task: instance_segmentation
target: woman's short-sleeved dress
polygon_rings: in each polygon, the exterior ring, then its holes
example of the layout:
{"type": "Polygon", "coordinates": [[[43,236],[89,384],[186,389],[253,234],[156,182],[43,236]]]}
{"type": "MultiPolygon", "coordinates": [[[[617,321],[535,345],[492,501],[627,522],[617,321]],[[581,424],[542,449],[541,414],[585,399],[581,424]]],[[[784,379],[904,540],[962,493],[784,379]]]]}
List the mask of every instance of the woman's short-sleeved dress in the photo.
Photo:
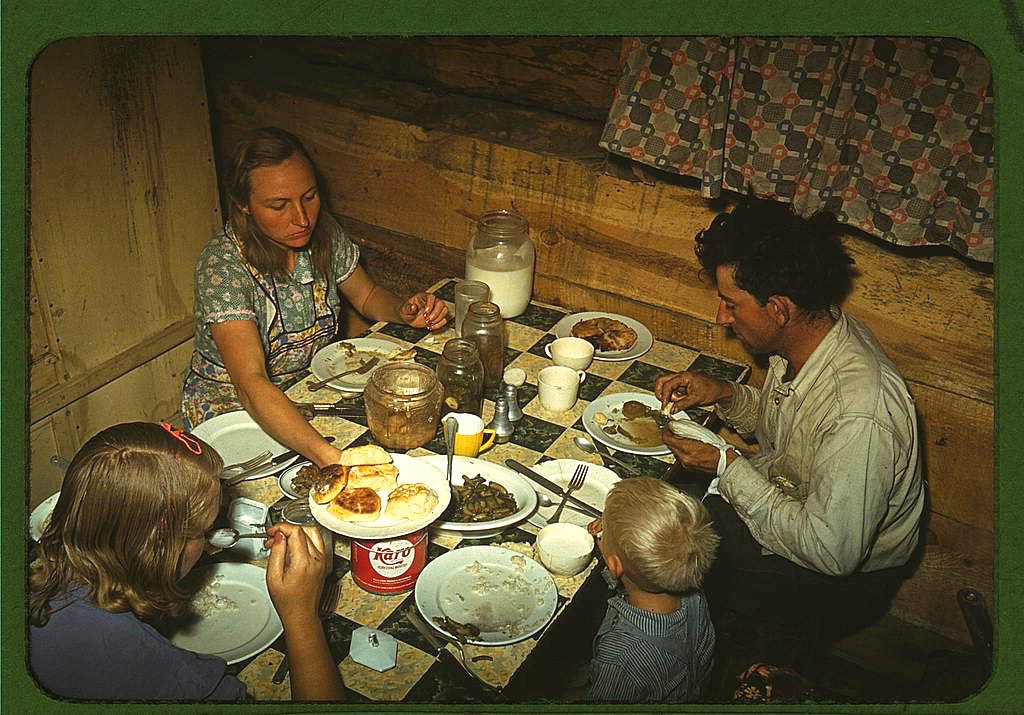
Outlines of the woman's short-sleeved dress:
{"type": "Polygon", "coordinates": [[[198,260],[195,275],[195,346],[183,388],[182,413],[187,427],[193,427],[215,415],[243,408],[211,334],[211,324],[237,320],[249,320],[256,323],[261,337],[268,375],[274,384],[280,384],[295,373],[308,368],[314,353],[329,343],[336,334],[342,299],[337,285],[351,276],[358,264],[359,251],[329,214],[322,212],[319,221],[327,222],[332,241],[332,277],[314,275],[310,252],[306,250],[297,253],[294,272],[290,277],[264,276],[245,260],[240,242],[229,225],[207,243],[198,260]]]}

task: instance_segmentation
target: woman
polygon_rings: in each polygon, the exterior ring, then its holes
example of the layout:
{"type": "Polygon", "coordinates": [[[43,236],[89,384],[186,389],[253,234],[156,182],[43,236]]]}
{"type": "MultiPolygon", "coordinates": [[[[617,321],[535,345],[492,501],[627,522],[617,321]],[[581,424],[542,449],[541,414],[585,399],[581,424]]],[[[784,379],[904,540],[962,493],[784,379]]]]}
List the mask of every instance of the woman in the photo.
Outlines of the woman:
{"type": "MultiPolygon", "coordinates": [[[[245,697],[244,684],[227,673],[224,659],[177,648],[155,627],[167,616],[181,615],[191,595],[178,583],[198,562],[220,507],[222,459],[209,445],[166,424],[124,423],[103,430],[84,445],[69,465],[58,501],[42,534],[30,579],[30,665],[37,680],[49,693],[70,698],[109,700],[237,700],[245,697]]],[[[316,611],[322,584],[331,563],[317,529],[284,524],[271,527],[266,579],[269,593],[282,622],[292,669],[291,686],[294,699],[340,700],[345,691],[316,611]]]]}
{"type": "Polygon", "coordinates": [[[423,291],[404,301],[374,282],[358,263],[359,251],[327,211],[322,211],[316,170],[306,150],[295,136],[279,128],[262,128],[241,139],[227,168],[226,190],[230,213],[224,231],[208,242],[197,264],[195,304],[196,327],[195,348],[184,388],[182,411],[188,428],[222,412],[244,408],[267,434],[322,466],[336,462],[340,453],[311,427],[277,385],[295,373],[308,368],[314,353],[334,339],[344,297],[361,314],[374,321],[383,320],[432,329],[442,326],[448,317],[446,303],[423,291]]]}

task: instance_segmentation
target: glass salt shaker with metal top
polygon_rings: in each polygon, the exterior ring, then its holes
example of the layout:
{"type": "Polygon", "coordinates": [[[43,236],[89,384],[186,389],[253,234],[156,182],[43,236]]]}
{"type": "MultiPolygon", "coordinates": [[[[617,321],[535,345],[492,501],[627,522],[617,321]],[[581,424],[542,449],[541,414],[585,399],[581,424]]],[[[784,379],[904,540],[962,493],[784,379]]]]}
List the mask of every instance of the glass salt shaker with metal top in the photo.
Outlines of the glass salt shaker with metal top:
{"type": "Polygon", "coordinates": [[[522,368],[513,368],[506,369],[503,375],[503,392],[508,404],[508,419],[514,423],[518,421],[524,416],[520,406],[518,398],[518,389],[525,383],[526,373],[522,368]]]}
{"type": "Polygon", "coordinates": [[[515,428],[513,423],[509,420],[508,413],[508,402],[504,396],[499,396],[495,401],[494,415],[491,421],[486,428],[495,430],[495,443],[506,443],[510,440],[515,428]]]}
{"type": "Polygon", "coordinates": [[[480,301],[472,304],[462,326],[462,337],[476,344],[483,367],[484,388],[495,388],[501,383],[504,367],[506,340],[505,326],[498,305],[489,301],[480,301]]]}

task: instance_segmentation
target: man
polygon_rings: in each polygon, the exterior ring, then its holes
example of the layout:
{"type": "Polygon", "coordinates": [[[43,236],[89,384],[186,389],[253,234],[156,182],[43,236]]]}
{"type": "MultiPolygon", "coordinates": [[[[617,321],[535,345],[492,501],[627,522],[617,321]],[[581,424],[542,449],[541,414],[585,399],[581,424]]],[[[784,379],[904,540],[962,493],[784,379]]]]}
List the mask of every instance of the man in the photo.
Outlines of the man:
{"type": "Polygon", "coordinates": [[[900,375],[867,328],[837,307],[849,290],[854,271],[840,241],[838,223],[827,213],[803,220],[782,204],[749,198],[730,213],[721,214],[695,240],[702,268],[714,277],[720,299],[716,322],[729,326],[751,354],[768,356],[768,373],[761,390],[689,371],[659,378],[654,391],[663,404],[673,403],[675,411],[697,405],[714,405],[716,413],[740,433],[755,436],[760,450],[748,458],[734,450],[664,432],[665,441],[685,469],[716,474],[704,499],[722,539],[718,563],[708,578],[712,604],[811,624],[849,613],[854,604],[876,612],[888,603],[918,542],[919,526],[925,499],[914,404],[900,375]]]}

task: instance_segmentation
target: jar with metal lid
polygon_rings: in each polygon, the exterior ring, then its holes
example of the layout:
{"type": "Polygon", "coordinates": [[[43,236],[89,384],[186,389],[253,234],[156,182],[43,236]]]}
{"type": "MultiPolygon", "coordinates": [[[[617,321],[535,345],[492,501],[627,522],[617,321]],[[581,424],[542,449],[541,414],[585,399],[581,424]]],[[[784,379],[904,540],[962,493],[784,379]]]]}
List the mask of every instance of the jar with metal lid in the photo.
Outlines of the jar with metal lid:
{"type": "Polygon", "coordinates": [[[518,316],[525,312],[532,296],[535,259],[535,249],[528,233],[528,223],[525,217],[511,211],[501,210],[484,213],[478,220],[476,233],[466,248],[465,279],[481,281],[490,287],[490,300],[499,306],[502,317],[507,318],[518,316]]]}
{"type": "Polygon", "coordinates": [[[495,388],[501,382],[504,368],[506,340],[505,327],[498,304],[490,301],[481,301],[471,304],[462,327],[462,337],[475,342],[483,368],[483,383],[485,388],[495,388]]]}
{"type": "Polygon", "coordinates": [[[444,401],[442,405],[442,414],[452,411],[470,413],[481,415],[483,400],[483,383],[484,377],[483,368],[476,342],[462,338],[452,338],[445,343],[435,371],[444,391],[444,401]]]}
{"type": "Polygon", "coordinates": [[[385,364],[372,372],[364,391],[364,400],[368,426],[375,439],[384,447],[395,449],[409,449],[423,445],[432,439],[436,432],[443,398],[443,389],[433,370],[414,362],[396,362],[385,364]]]}

